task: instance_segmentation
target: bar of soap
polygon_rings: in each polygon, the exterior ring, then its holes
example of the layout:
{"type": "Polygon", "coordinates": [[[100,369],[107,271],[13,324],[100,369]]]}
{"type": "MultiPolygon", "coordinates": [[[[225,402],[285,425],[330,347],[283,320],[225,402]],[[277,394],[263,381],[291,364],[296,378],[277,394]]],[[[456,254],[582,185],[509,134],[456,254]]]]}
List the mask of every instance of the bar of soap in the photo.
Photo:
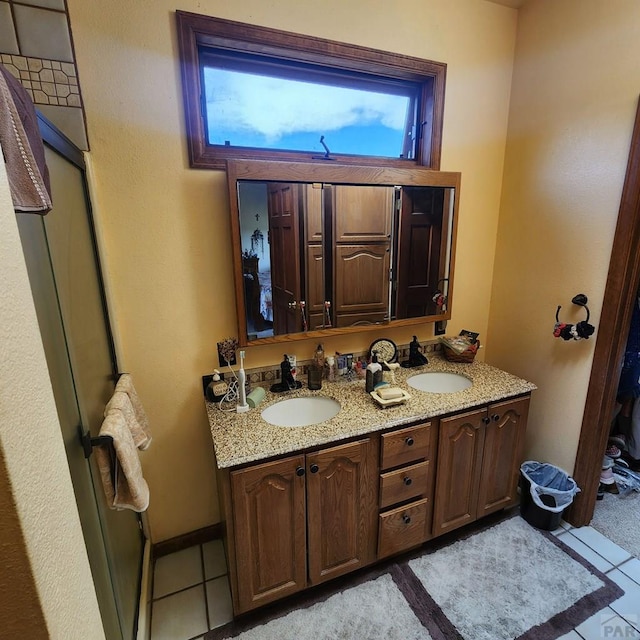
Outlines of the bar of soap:
{"type": "Polygon", "coordinates": [[[382,387],[384,388],[377,389],[376,392],[380,398],[384,400],[388,400],[400,398],[404,396],[403,390],[397,387],[382,387]]]}

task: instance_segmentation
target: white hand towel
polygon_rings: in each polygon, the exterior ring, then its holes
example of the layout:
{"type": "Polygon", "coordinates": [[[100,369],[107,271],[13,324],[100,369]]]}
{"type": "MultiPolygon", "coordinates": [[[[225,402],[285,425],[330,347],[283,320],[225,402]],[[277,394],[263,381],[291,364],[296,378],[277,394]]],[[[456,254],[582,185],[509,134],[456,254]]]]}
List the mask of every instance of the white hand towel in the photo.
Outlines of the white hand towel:
{"type": "Polygon", "coordinates": [[[132,376],[126,373],[121,375],[116,385],[115,391],[125,393],[128,397],[132,406],[135,418],[135,422],[132,428],[134,439],[138,448],[145,451],[150,445],[152,438],[146,413],[140,400],[133,383],[132,376]]]}
{"type": "Polygon", "coordinates": [[[116,409],[112,409],[105,417],[100,430],[100,436],[110,436],[113,440],[113,447],[106,445],[97,446],[94,450],[108,506],[113,509],[129,509],[139,512],[145,511],[149,504],[149,488],[143,476],[137,449],[123,413],[116,409]]]}

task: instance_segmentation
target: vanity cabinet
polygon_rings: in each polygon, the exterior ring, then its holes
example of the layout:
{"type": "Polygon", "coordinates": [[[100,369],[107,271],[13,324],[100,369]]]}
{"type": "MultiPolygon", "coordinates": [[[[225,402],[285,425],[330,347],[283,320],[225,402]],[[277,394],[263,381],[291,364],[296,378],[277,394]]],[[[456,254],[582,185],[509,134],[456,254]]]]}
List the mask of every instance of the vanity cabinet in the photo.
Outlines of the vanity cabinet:
{"type": "Polygon", "coordinates": [[[380,509],[379,518],[378,558],[383,558],[420,545],[431,537],[431,529],[435,467],[432,461],[436,451],[437,431],[430,423],[422,423],[411,427],[385,433],[381,437],[380,509]]]}
{"type": "Polygon", "coordinates": [[[378,485],[378,436],[374,436],[305,454],[295,455],[271,462],[257,464],[229,473],[229,503],[232,514],[227,514],[229,540],[227,540],[234,610],[238,614],[367,565],[374,561],[376,556],[378,485]]]}
{"type": "Polygon", "coordinates": [[[495,511],[518,504],[517,489],[530,396],[522,396],[481,406],[472,410],[375,432],[356,438],[219,471],[218,483],[225,527],[225,541],[234,612],[240,614],[415,547],[495,511]]]}
{"type": "Polygon", "coordinates": [[[438,536],[498,510],[515,505],[518,501],[517,489],[530,397],[525,397],[493,404],[473,411],[440,419],[438,454],[438,468],[435,492],[433,535],[438,536]]]}

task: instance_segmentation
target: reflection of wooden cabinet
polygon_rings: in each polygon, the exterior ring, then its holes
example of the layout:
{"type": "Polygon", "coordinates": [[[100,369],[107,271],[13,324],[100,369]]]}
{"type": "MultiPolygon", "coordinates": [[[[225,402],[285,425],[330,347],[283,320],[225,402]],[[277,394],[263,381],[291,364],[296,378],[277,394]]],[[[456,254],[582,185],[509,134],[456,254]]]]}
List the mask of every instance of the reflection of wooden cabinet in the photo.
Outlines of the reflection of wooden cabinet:
{"type": "Polygon", "coordinates": [[[337,186],[333,188],[334,288],[333,310],[336,326],[340,327],[381,322],[389,318],[389,285],[391,224],[393,209],[394,187],[337,186]]]}
{"type": "Polygon", "coordinates": [[[517,487],[529,402],[529,397],[495,404],[463,414],[441,419],[438,452],[438,465],[434,511],[433,533],[438,536],[490,513],[517,503],[517,487]]]}
{"type": "Polygon", "coordinates": [[[229,548],[234,553],[230,563],[231,581],[235,614],[242,613],[305,588],[367,565],[374,561],[377,535],[377,500],[378,438],[374,436],[305,455],[295,455],[273,462],[250,466],[230,473],[230,500],[233,513],[233,540],[229,548]]]}
{"type": "Polygon", "coordinates": [[[390,254],[388,244],[363,244],[336,245],[335,250],[335,304],[336,326],[349,326],[362,322],[380,322],[387,316],[388,306],[390,254]]]}
{"type": "Polygon", "coordinates": [[[388,243],[390,239],[394,192],[393,187],[367,186],[339,186],[334,186],[334,242],[339,243],[366,243],[377,242],[388,243]]]}

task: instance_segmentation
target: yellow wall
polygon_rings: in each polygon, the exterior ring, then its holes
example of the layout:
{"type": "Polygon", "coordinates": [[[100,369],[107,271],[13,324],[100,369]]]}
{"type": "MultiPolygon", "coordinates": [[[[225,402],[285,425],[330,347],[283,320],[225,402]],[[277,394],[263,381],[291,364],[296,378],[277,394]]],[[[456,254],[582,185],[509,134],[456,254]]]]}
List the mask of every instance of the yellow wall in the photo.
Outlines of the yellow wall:
{"type": "Polygon", "coordinates": [[[575,460],[595,341],[568,342],[552,337],[557,305],[562,305],[560,320],[575,323],[587,316],[570,302],[577,292],[588,295],[592,323],[598,325],[640,85],[640,4],[633,0],[618,0],[604,3],[598,0],[542,0],[529,3],[520,10],[503,192],[494,279],[487,360],[538,383],[528,428],[528,453],[532,459],[548,460],[571,471],[575,460]]]}
{"type": "MultiPolygon", "coordinates": [[[[175,1],[68,0],[82,94],[85,103],[95,185],[94,198],[103,247],[103,258],[123,371],[132,372],[153,427],[154,443],[143,455],[144,471],[152,492],[149,512],[152,540],[156,542],[211,524],[219,519],[211,442],[202,398],[201,375],[217,367],[216,341],[237,334],[229,241],[228,201],[223,173],[188,169],[174,18],[175,1]]],[[[479,0],[399,0],[394,3],[366,0],[282,0],[276,4],[255,0],[231,3],[226,0],[183,0],[180,9],[443,61],[448,63],[442,161],[442,169],[463,172],[453,330],[468,327],[486,335],[500,197],[517,16],[517,11],[479,0]]],[[[248,348],[246,367],[280,362],[282,348],[248,348]]],[[[325,350],[365,350],[374,336],[366,333],[325,343],[325,350]]],[[[306,340],[294,345],[299,358],[309,358],[315,345],[306,340]]],[[[407,342],[414,330],[383,332],[401,342],[407,342]]],[[[432,336],[432,326],[418,327],[420,340],[432,336]]]]}

